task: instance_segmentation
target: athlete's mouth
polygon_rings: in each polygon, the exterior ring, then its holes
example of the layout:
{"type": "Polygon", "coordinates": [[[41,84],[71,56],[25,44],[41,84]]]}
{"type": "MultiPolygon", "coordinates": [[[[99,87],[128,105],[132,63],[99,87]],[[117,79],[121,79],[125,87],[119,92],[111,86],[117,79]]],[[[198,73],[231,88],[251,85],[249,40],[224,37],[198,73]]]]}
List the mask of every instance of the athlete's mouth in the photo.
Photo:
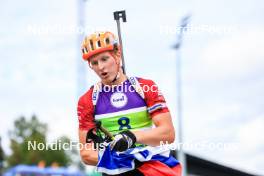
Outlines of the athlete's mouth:
{"type": "Polygon", "coordinates": [[[102,78],[103,77],[105,77],[109,74],[106,72],[105,72],[101,73],[102,78]]]}

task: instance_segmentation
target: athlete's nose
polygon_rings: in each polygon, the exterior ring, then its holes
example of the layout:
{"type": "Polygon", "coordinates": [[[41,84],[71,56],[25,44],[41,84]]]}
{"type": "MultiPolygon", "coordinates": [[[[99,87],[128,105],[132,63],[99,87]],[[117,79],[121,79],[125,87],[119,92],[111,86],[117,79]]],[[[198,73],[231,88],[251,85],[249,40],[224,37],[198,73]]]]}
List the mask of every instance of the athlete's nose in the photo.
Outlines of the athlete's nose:
{"type": "Polygon", "coordinates": [[[100,70],[104,69],[104,63],[100,61],[98,61],[98,69],[100,70]]]}

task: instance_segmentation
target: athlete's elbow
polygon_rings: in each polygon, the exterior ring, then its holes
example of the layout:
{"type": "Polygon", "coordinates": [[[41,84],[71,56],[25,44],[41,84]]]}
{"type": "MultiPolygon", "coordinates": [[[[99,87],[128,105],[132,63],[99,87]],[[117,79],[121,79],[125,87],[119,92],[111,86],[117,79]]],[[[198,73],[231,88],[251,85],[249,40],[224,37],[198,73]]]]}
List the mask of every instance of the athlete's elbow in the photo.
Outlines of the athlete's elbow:
{"type": "Polygon", "coordinates": [[[92,162],[90,158],[92,158],[88,156],[90,155],[85,154],[87,155],[81,155],[82,162],[87,165],[92,165],[92,162]]]}
{"type": "Polygon", "coordinates": [[[84,164],[89,165],[96,165],[97,163],[97,162],[94,157],[93,155],[94,155],[92,152],[82,151],[81,150],[80,155],[82,160],[84,164]]]}
{"type": "Polygon", "coordinates": [[[167,137],[167,141],[169,144],[174,142],[175,140],[175,134],[174,129],[170,129],[172,130],[168,130],[170,131],[166,134],[168,134],[167,137]]]}

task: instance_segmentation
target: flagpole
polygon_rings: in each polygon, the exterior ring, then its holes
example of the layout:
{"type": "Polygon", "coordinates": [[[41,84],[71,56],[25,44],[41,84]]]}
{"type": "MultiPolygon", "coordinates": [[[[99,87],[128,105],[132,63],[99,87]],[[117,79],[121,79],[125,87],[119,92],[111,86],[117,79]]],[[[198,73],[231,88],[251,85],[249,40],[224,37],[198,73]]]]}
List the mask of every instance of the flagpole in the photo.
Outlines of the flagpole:
{"type": "Polygon", "coordinates": [[[182,113],[182,92],[181,88],[182,88],[181,63],[181,54],[180,50],[181,48],[183,35],[186,30],[186,26],[187,26],[190,19],[190,15],[187,15],[182,18],[180,25],[180,31],[178,35],[177,36],[177,41],[173,48],[176,50],[176,79],[177,103],[177,110],[176,108],[177,114],[177,121],[178,119],[177,128],[177,136],[178,143],[180,147],[178,148],[177,157],[180,162],[182,166],[182,176],[186,176],[187,174],[187,166],[186,157],[182,147],[183,142],[183,132],[182,113]]]}

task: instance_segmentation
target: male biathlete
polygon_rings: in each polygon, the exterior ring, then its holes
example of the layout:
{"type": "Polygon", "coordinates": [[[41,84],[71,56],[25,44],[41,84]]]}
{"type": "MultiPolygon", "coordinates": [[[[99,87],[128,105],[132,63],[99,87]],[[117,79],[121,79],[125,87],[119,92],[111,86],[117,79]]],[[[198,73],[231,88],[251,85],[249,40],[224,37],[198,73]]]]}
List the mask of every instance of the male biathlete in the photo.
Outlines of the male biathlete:
{"type": "MultiPolygon", "coordinates": [[[[172,143],[175,138],[175,133],[170,113],[163,96],[155,83],[151,80],[135,77],[129,77],[123,73],[121,59],[121,52],[117,39],[113,33],[109,32],[97,32],[85,38],[82,45],[83,58],[88,64],[91,69],[97,74],[101,81],[90,88],[85,94],[81,96],[78,103],[79,133],[79,140],[85,147],[81,149],[80,154],[84,164],[97,166],[98,160],[98,150],[93,149],[94,144],[101,140],[96,134],[96,122],[100,122],[102,126],[115,136],[110,143],[111,149],[117,151],[121,152],[136,146],[158,146],[161,142],[166,143],[172,143]],[[94,141],[93,136],[97,136],[94,141]]],[[[178,174],[180,169],[179,165],[172,168],[159,161],[149,161],[135,165],[136,169],[119,175],[152,175],[159,172],[163,175],[168,172],[178,174]]]]}

